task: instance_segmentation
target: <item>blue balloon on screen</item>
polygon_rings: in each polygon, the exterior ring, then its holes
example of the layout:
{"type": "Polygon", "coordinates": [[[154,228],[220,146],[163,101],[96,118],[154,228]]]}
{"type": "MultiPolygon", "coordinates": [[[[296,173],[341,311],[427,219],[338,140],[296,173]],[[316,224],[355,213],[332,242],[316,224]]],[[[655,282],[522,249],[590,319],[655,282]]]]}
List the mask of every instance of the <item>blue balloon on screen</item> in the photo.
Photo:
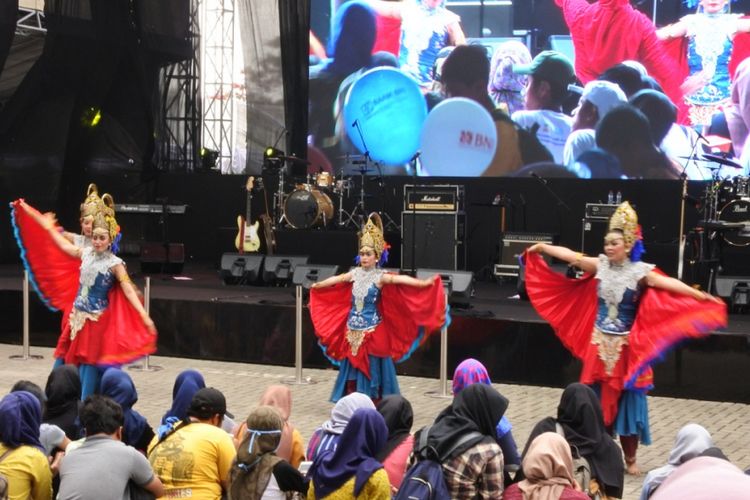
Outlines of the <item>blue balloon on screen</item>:
{"type": "Polygon", "coordinates": [[[371,158],[392,165],[407,163],[418,150],[420,133],[427,114],[426,102],[416,81],[397,69],[390,67],[378,67],[364,73],[351,87],[346,97],[344,107],[344,116],[348,137],[360,152],[366,153],[362,138],[367,146],[371,158]]]}
{"type": "Polygon", "coordinates": [[[425,120],[420,139],[421,149],[421,162],[424,175],[439,176],[480,176],[491,163],[498,145],[497,129],[489,112],[475,101],[465,98],[451,98],[443,101],[433,108],[425,120]]]}

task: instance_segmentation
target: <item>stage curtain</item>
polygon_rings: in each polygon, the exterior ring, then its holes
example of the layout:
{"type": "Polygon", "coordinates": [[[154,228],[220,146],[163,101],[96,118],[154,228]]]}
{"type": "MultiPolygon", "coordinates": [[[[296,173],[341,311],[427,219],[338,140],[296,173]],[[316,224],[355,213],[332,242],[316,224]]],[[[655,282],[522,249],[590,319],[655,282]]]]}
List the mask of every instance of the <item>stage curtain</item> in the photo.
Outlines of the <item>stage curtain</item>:
{"type": "MultiPolygon", "coordinates": [[[[275,143],[279,137],[278,148],[287,151],[283,136],[285,131],[284,112],[284,94],[285,88],[282,84],[282,38],[279,32],[279,6],[277,0],[240,0],[235,13],[235,32],[241,42],[241,53],[235,56],[235,73],[239,87],[235,84],[233,105],[235,128],[231,168],[222,165],[223,173],[261,173],[263,153],[266,147],[275,143]]],[[[289,0],[295,3],[299,0],[289,0]]]]}

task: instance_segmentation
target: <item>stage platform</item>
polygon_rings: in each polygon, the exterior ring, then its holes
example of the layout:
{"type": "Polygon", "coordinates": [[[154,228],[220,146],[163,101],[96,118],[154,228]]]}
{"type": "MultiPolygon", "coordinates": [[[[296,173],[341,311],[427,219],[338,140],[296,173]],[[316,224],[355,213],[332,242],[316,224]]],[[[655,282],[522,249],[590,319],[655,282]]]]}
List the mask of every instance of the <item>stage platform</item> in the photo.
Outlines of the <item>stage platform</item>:
{"type": "MultiPolygon", "coordinates": [[[[166,356],[290,366],[294,363],[294,288],[283,287],[224,285],[212,263],[187,265],[180,276],[151,275],[151,313],[159,331],[158,354],[166,356]]],[[[449,339],[448,369],[450,373],[463,358],[475,357],[487,366],[493,381],[555,387],[562,387],[577,379],[581,366],[560,343],[547,323],[538,316],[530,304],[517,298],[515,280],[497,283],[477,282],[469,309],[453,308],[449,339]]],[[[687,342],[669,354],[655,368],[656,388],[652,393],[661,396],[750,403],[750,387],[746,382],[750,377],[750,314],[731,315],[728,327],[701,340],[687,342]]],[[[0,266],[0,305],[5,314],[0,331],[0,343],[20,343],[22,327],[22,273],[19,266],[0,266]]],[[[30,321],[31,345],[54,346],[59,332],[60,314],[48,310],[32,291],[30,321]]],[[[439,373],[439,337],[436,333],[405,362],[396,366],[400,375],[437,377],[439,373]]],[[[331,366],[317,345],[307,309],[303,313],[303,361],[306,368],[325,368],[331,366]]],[[[142,287],[145,277],[134,273],[134,281],[142,287]]],[[[130,266],[131,272],[139,267],[134,261],[130,266]]]]}

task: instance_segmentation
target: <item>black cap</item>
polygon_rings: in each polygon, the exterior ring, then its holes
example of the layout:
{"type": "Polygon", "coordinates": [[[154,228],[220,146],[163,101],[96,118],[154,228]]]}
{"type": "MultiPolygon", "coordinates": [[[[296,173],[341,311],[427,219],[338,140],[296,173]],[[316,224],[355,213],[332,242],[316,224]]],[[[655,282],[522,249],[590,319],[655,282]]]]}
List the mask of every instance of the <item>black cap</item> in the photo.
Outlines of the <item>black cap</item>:
{"type": "Polygon", "coordinates": [[[199,389],[194,395],[187,412],[188,416],[192,416],[201,419],[210,419],[214,414],[226,415],[233,419],[233,415],[227,412],[226,405],[226,400],[223,394],[218,390],[211,387],[199,389]]]}

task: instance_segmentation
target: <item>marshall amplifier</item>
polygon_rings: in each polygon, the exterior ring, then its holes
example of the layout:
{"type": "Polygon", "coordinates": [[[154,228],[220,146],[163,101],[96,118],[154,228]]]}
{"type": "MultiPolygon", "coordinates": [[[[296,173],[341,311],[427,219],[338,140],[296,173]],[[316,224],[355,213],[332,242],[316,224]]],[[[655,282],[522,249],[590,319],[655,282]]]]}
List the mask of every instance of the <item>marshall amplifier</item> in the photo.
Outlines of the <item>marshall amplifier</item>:
{"type": "Polygon", "coordinates": [[[448,212],[455,213],[462,210],[463,197],[464,187],[457,185],[404,185],[404,199],[405,201],[404,212],[412,211],[423,212],[448,212]]]}
{"type": "MultiPolygon", "coordinates": [[[[547,233],[515,232],[506,232],[501,236],[500,255],[500,263],[495,265],[494,272],[495,276],[519,276],[519,267],[518,256],[522,254],[527,248],[536,243],[554,243],[554,235],[547,233]]],[[[549,257],[543,255],[545,259],[549,264],[549,257]]]]}
{"type": "Polygon", "coordinates": [[[599,219],[608,220],[617,209],[618,205],[614,204],[590,203],[586,203],[585,208],[585,219],[599,219]]]}

